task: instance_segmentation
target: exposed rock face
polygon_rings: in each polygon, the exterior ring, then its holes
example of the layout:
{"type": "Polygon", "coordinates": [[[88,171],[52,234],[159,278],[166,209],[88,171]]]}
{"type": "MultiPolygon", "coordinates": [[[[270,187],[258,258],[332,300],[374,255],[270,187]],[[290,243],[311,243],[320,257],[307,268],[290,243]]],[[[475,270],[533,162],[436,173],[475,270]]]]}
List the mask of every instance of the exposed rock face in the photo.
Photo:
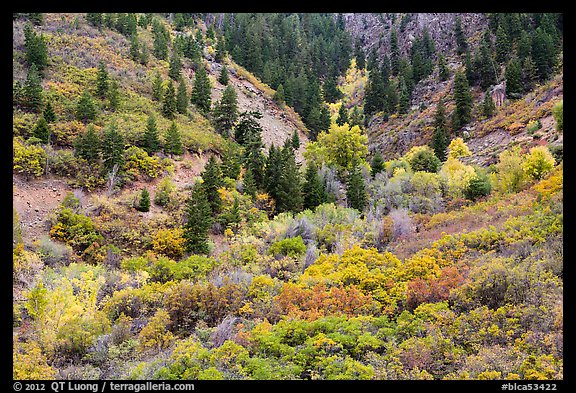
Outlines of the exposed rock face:
{"type": "Polygon", "coordinates": [[[490,91],[491,97],[497,107],[498,107],[502,106],[506,97],[506,80],[503,81],[503,82],[499,84],[492,87],[490,91]]]}
{"type": "Polygon", "coordinates": [[[456,46],[454,35],[454,24],[456,15],[460,15],[462,28],[470,44],[474,46],[476,39],[476,33],[482,31],[487,24],[487,19],[485,15],[480,13],[383,13],[379,14],[373,13],[347,13],[343,15],[346,24],[346,28],[354,38],[360,38],[367,54],[373,47],[377,47],[377,52],[380,57],[390,52],[390,31],[393,26],[397,29],[399,46],[402,55],[407,55],[415,38],[419,36],[426,26],[428,30],[430,37],[435,43],[436,50],[443,53],[448,57],[455,53],[456,46]]]}

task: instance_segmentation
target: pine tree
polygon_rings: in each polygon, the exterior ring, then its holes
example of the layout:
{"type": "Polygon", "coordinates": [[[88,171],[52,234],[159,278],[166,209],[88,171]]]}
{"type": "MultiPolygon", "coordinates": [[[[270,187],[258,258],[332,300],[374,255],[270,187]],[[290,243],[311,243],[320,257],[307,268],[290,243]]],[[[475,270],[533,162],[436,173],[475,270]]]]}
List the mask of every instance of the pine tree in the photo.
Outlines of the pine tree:
{"type": "Polygon", "coordinates": [[[148,191],[147,188],[143,188],[141,192],[139,202],[137,207],[137,211],[138,210],[142,212],[148,212],[150,209],[150,196],[148,191]]]}
{"type": "Polygon", "coordinates": [[[35,64],[30,67],[27,77],[23,90],[22,105],[27,109],[37,112],[41,108],[42,104],[42,95],[43,91],[41,83],[41,78],[35,64]]]}
{"type": "Polygon", "coordinates": [[[243,180],[243,193],[247,195],[249,195],[253,198],[257,197],[256,196],[257,188],[253,173],[250,167],[248,167],[245,172],[243,180]]]}
{"type": "Polygon", "coordinates": [[[400,67],[400,51],[399,47],[398,42],[397,32],[395,28],[392,28],[390,35],[390,63],[391,73],[394,77],[398,74],[400,67]]]}
{"type": "Polygon", "coordinates": [[[487,117],[491,117],[494,113],[496,109],[495,103],[494,102],[489,91],[486,91],[483,102],[482,107],[482,111],[483,115],[487,117]]]}
{"type": "Polygon", "coordinates": [[[343,97],[343,93],[339,90],[337,86],[335,77],[330,77],[325,80],[323,87],[323,95],[326,102],[332,103],[343,97]]]}
{"type": "Polygon", "coordinates": [[[117,128],[115,121],[112,121],[109,125],[107,130],[104,133],[104,138],[100,146],[102,156],[106,170],[111,170],[117,164],[121,169],[124,162],[123,151],[124,153],[124,140],[117,128]]]}
{"type": "Polygon", "coordinates": [[[109,107],[114,111],[118,109],[120,102],[120,95],[118,82],[114,79],[113,79],[110,84],[109,90],[107,95],[108,99],[109,107]]]}
{"type": "Polygon", "coordinates": [[[318,168],[314,162],[310,162],[307,167],[306,170],[304,183],[302,188],[303,200],[303,209],[309,209],[314,210],[319,205],[327,201],[322,181],[318,174],[318,168]]]}
{"type": "Polygon", "coordinates": [[[457,50],[457,54],[460,55],[465,54],[468,49],[468,43],[465,36],[462,27],[460,15],[456,15],[454,25],[454,30],[456,42],[457,50]]]}
{"type": "Polygon", "coordinates": [[[150,112],[148,119],[146,128],[143,136],[142,147],[150,156],[156,152],[160,150],[160,146],[159,134],[154,115],[150,112]]]}
{"type": "Polygon", "coordinates": [[[472,97],[466,77],[462,71],[458,71],[455,76],[454,85],[454,98],[456,107],[453,113],[452,124],[452,130],[458,130],[471,120],[472,97]]]}
{"type": "Polygon", "coordinates": [[[25,41],[24,43],[26,52],[25,55],[26,61],[29,66],[35,65],[40,76],[42,76],[44,70],[47,66],[48,62],[48,54],[46,42],[44,36],[36,34],[33,30],[31,24],[26,24],[24,29],[25,41]]]}
{"type": "Polygon", "coordinates": [[[96,118],[97,113],[97,109],[96,104],[90,93],[86,90],[85,90],[79,100],[76,107],[76,118],[81,121],[85,123],[96,118]]]}
{"type": "Polygon", "coordinates": [[[212,154],[208,160],[201,175],[203,181],[202,183],[202,187],[208,200],[212,216],[214,217],[220,213],[222,208],[222,201],[218,189],[224,185],[220,166],[212,154]]]}
{"type": "Polygon", "coordinates": [[[180,155],[184,153],[183,146],[181,140],[181,136],[176,124],[173,120],[171,124],[167,130],[165,135],[165,139],[164,148],[165,153],[172,155],[180,155]]]}
{"type": "Polygon", "coordinates": [[[438,63],[438,73],[440,81],[445,81],[449,78],[450,72],[447,65],[446,60],[443,54],[439,54],[438,63]]]}
{"type": "Polygon", "coordinates": [[[104,99],[108,93],[109,85],[109,76],[103,61],[100,61],[99,64],[96,77],[96,92],[98,97],[104,99]]]}
{"type": "Polygon", "coordinates": [[[431,146],[436,156],[442,162],[446,160],[446,150],[450,142],[450,138],[449,136],[444,102],[442,100],[438,102],[434,118],[434,132],[432,140],[431,146]]]}
{"type": "Polygon", "coordinates": [[[57,119],[56,115],[50,100],[47,100],[43,111],[43,116],[45,120],[49,123],[54,123],[57,119]]]}
{"type": "Polygon", "coordinates": [[[230,136],[230,134],[238,117],[237,96],[235,91],[232,85],[228,85],[222,95],[220,102],[215,104],[212,113],[212,120],[216,131],[225,136],[226,137],[230,136]]]}
{"type": "Polygon", "coordinates": [[[384,106],[385,94],[385,85],[381,73],[373,71],[369,73],[368,78],[364,99],[364,111],[365,115],[369,117],[378,112],[382,110],[384,106]]]}
{"type": "Polygon", "coordinates": [[[86,19],[88,23],[94,26],[99,28],[101,27],[103,22],[102,13],[87,13],[86,15],[86,19]]]}
{"type": "Polygon", "coordinates": [[[517,58],[513,58],[507,65],[505,70],[506,88],[506,96],[509,98],[519,98],[524,91],[524,87],[522,81],[522,70],[519,62],[517,58]]]}
{"type": "Polygon", "coordinates": [[[371,162],[371,175],[373,179],[378,173],[384,171],[385,167],[385,163],[382,155],[380,152],[376,152],[371,162]]]}
{"type": "Polygon", "coordinates": [[[194,82],[193,88],[191,94],[190,100],[192,104],[196,106],[199,111],[206,116],[210,112],[211,102],[211,98],[210,93],[211,89],[211,85],[204,67],[200,66],[196,72],[194,82]]]}
{"type": "Polygon", "coordinates": [[[179,85],[177,90],[176,99],[176,108],[178,113],[182,114],[186,114],[187,112],[188,105],[189,99],[187,92],[186,84],[185,84],[184,80],[181,76],[180,78],[179,85]]]}
{"type": "Polygon", "coordinates": [[[340,126],[341,126],[345,123],[349,123],[348,113],[343,103],[340,106],[338,114],[338,116],[335,122],[340,126]]]}
{"type": "Polygon", "coordinates": [[[346,195],[348,200],[349,206],[362,212],[367,202],[367,197],[365,187],[365,183],[362,175],[357,165],[350,172],[347,178],[346,187],[346,195]]]}
{"type": "Polygon", "coordinates": [[[129,49],[130,56],[133,61],[139,61],[140,59],[140,46],[137,34],[133,34],[130,40],[130,51],[129,49]]]}
{"type": "Polygon", "coordinates": [[[512,47],[510,39],[505,29],[501,25],[497,28],[495,45],[496,47],[496,61],[500,63],[504,63],[508,60],[512,47]]]}
{"type": "Polygon", "coordinates": [[[225,65],[223,65],[220,72],[218,79],[218,82],[223,85],[228,85],[229,79],[227,68],[225,65]]]}
{"type": "Polygon", "coordinates": [[[350,122],[349,120],[350,127],[357,126],[362,127],[363,125],[364,120],[363,119],[363,115],[359,108],[355,105],[350,116],[350,122]]]}
{"type": "Polygon", "coordinates": [[[354,55],[356,59],[356,65],[359,70],[363,70],[366,66],[366,57],[364,51],[362,47],[362,44],[360,39],[359,38],[356,42],[354,55]]]}
{"type": "MultiPolygon", "coordinates": [[[[225,59],[226,55],[225,45],[223,37],[221,37],[218,41],[216,46],[215,61],[219,63],[220,63],[225,59]]],[[[225,84],[227,83],[222,83],[225,84]]]]}
{"type": "Polygon", "coordinates": [[[294,151],[288,143],[286,148],[282,149],[279,154],[280,158],[280,175],[277,182],[276,195],[276,207],[278,212],[291,212],[296,213],[302,210],[303,201],[302,190],[302,182],[299,169],[295,159],[294,151]]]}
{"type": "Polygon", "coordinates": [[[152,83],[153,97],[156,101],[161,101],[163,97],[163,81],[161,76],[159,72],[157,71],[156,71],[154,79],[152,83]]]}
{"type": "Polygon", "coordinates": [[[162,104],[162,113],[166,118],[170,119],[174,119],[176,111],[176,101],[175,90],[173,82],[170,78],[168,84],[165,91],[162,104]]]}
{"type": "Polygon", "coordinates": [[[301,143],[299,135],[297,130],[294,130],[294,131],[291,138],[291,145],[294,150],[296,150],[300,148],[301,143]]]}
{"type": "Polygon", "coordinates": [[[181,69],[182,65],[181,61],[180,56],[176,50],[173,50],[169,65],[169,69],[168,74],[170,78],[171,78],[175,81],[179,80],[181,76],[181,69]]]}
{"type": "Polygon", "coordinates": [[[398,111],[400,114],[404,114],[408,112],[410,105],[410,95],[408,91],[408,88],[404,79],[401,75],[399,78],[399,98],[398,111]]]}
{"type": "Polygon", "coordinates": [[[186,222],[183,227],[183,237],[185,240],[185,248],[187,252],[197,254],[208,254],[209,250],[208,243],[208,233],[212,225],[212,221],[210,206],[204,189],[200,183],[196,183],[193,188],[190,197],[187,202],[185,213],[186,217],[186,222]]]}
{"type": "Polygon", "coordinates": [[[144,43],[142,43],[139,59],[140,64],[141,64],[146,66],[148,63],[149,55],[149,51],[147,45],[144,43]]]}
{"type": "Polygon", "coordinates": [[[239,114],[238,121],[234,129],[234,138],[238,144],[243,146],[247,146],[250,141],[256,140],[261,142],[261,138],[262,128],[256,119],[262,119],[262,114],[256,111],[250,112],[246,111],[239,114]]]}
{"type": "Polygon", "coordinates": [[[264,177],[264,184],[266,192],[271,196],[277,201],[278,197],[278,184],[282,168],[282,163],[281,150],[276,148],[273,143],[268,150],[268,155],[266,159],[264,177]]]}
{"type": "Polygon", "coordinates": [[[45,144],[49,144],[50,142],[51,133],[50,128],[46,120],[43,116],[39,118],[33,131],[33,136],[39,139],[45,144]]]}
{"type": "Polygon", "coordinates": [[[231,144],[227,144],[225,148],[223,149],[221,159],[222,160],[220,165],[222,174],[223,177],[227,177],[232,179],[236,179],[239,177],[241,169],[240,156],[239,151],[236,145],[231,144]]]}
{"type": "Polygon", "coordinates": [[[94,126],[91,123],[84,134],[78,136],[75,141],[75,150],[77,155],[85,159],[90,163],[94,162],[98,160],[100,156],[100,137],[96,134],[94,126]]]}
{"type": "Polygon", "coordinates": [[[522,63],[523,81],[526,88],[528,90],[534,87],[534,85],[538,80],[538,71],[536,65],[531,56],[527,56],[522,63]]]}
{"type": "Polygon", "coordinates": [[[284,86],[281,84],[279,84],[274,94],[273,99],[276,103],[280,104],[285,102],[285,97],[284,86]]]}
{"type": "Polygon", "coordinates": [[[156,58],[160,60],[165,60],[168,56],[168,40],[169,38],[168,33],[163,25],[156,19],[153,19],[152,30],[154,35],[153,52],[156,58]]]}

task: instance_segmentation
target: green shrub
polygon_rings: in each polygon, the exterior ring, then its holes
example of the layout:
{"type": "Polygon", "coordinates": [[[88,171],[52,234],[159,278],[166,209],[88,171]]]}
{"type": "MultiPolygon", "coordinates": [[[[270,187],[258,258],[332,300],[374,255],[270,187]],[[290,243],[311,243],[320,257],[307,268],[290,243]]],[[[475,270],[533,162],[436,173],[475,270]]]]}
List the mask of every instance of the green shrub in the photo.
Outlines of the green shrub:
{"type": "Polygon", "coordinates": [[[563,130],[563,99],[553,106],[552,113],[556,122],[556,128],[559,132],[563,130]]]}
{"type": "Polygon", "coordinates": [[[306,246],[303,241],[301,236],[296,236],[298,237],[289,238],[281,240],[271,245],[268,251],[268,254],[277,257],[281,255],[284,256],[296,257],[301,255],[306,252],[306,246]]]}

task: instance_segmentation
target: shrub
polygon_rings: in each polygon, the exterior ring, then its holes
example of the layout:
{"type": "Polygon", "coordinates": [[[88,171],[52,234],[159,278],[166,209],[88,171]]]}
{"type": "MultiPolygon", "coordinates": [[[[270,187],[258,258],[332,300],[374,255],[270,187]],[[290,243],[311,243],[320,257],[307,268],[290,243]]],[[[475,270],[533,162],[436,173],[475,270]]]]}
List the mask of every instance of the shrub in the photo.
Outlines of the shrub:
{"type": "Polygon", "coordinates": [[[484,171],[476,166],[475,171],[475,175],[471,178],[467,188],[465,190],[465,197],[471,200],[475,200],[480,197],[489,195],[492,189],[490,180],[484,171]]]}
{"type": "Polygon", "coordinates": [[[22,143],[19,138],[15,138],[13,145],[13,168],[15,172],[24,174],[27,180],[33,177],[41,177],[45,170],[46,152],[40,146],[28,145],[22,143]]]}
{"type": "Polygon", "coordinates": [[[538,146],[530,149],[529,154],[525,155],[522,167],[528,177],[533,180],[540,180],[553,169],[555,163],[554,158],[546,146],[538,146]]]}
{"type": "Polygon", "coordinates": [[[178,259],[182,257],[184,253],[184,239],[182,236],[183,232],[181,228],[172,229],[166,228],[160,228],[152,240],[152,249],[155,253],[164,255],[173,259],[178,259]]]}
{"type": "Polygon", "coordinates": [[[556,128],[559,132],[563,130],[563,100],[560,100],[559,102],[555,104],[552,110],[552,113],[556,122],[556,128]]]}
{"type": "Polygon", "coordinates": [[[296,236],[298,237],[289,238],[281,240],[271,245],[268,251],[268,255],[273,255],[276,257],[281,256],[297,257],[304,254],[306,251],[306,247],[301,236],[296,236]]]}
{"type": "Polygon", "coordinates": [[[435,173],[437,172],[441,164],[440,160],[436,156],[432,150],[427,146],[415,146],[404,156],[410,165],[412,171],[416,172],[421,171],[435,173]]]}

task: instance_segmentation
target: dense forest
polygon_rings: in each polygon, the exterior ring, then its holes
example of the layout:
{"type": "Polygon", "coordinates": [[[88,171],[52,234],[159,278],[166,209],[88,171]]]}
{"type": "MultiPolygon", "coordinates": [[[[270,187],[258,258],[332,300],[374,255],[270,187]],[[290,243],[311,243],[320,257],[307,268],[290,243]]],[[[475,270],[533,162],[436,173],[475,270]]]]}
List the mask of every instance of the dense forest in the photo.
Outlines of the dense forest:
{"type": "Polygon", "coordinates": [[[563,14],[539,13],[477,14],[478,28],[465,27],[462,14],[452,14],[445,42],[428,26],[412,22],[415,14],[371,14],[383,28],[379,41],[368,38],[368,16],[347,14],[199,13],[13,13],[13,379],[29,379],[206,379],[538,380],[563,380],[563,14]]]}

